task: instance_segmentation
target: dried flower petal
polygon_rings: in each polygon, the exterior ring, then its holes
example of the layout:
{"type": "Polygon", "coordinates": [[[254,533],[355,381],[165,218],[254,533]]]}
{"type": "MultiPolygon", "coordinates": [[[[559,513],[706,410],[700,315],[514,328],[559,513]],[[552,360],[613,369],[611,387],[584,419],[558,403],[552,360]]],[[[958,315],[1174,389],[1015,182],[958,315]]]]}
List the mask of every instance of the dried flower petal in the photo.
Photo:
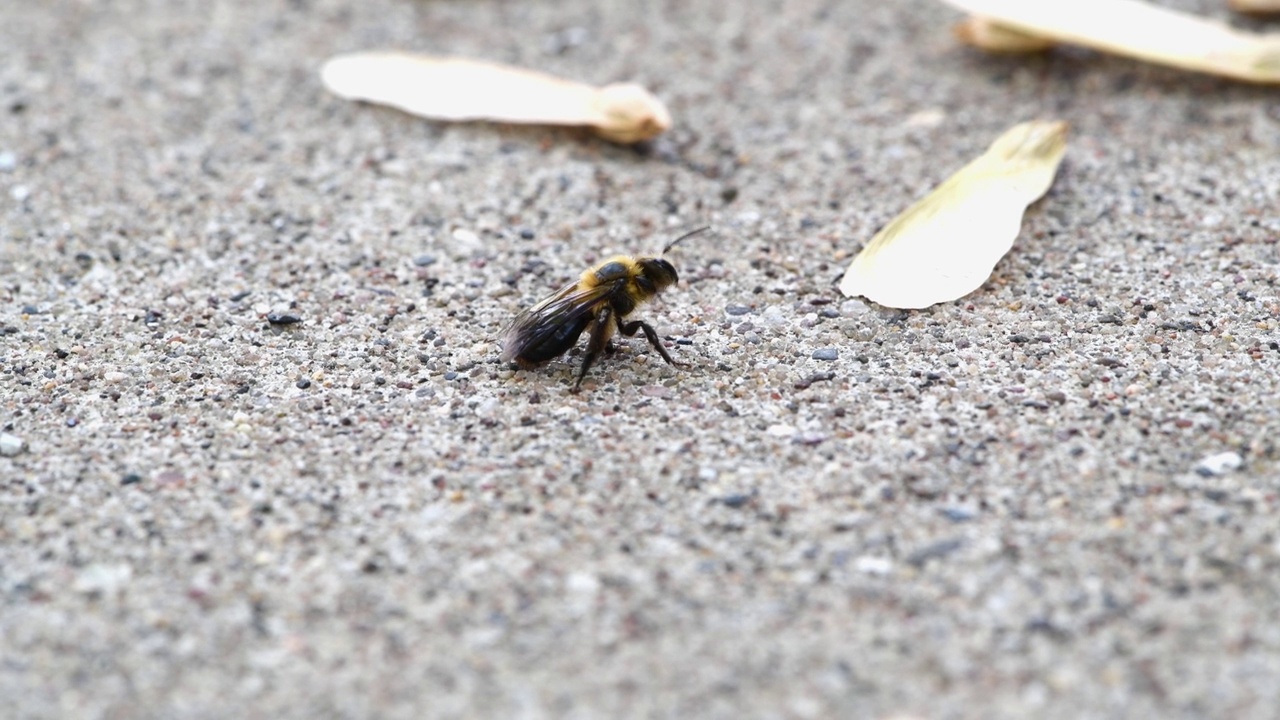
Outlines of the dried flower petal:
{"type": "Polygon", "coordinates": [[[921,308],[961,297],[980,287],[1017,238],[1025,208],[1048,190],[1065,153],[1067,123],[1052,121],[1034,121],[1017,125],[1002,134],[981,157],[974,160],[884,227],[853,260],[839,287],[846,296],[864,296],[878,304],[898,308],[921,308]]]}
{"type": "Polygon", "coordinates": [[[397,52],[362,52],[336,56],[327,61],[321,69],[322,81],[329,90],[340,97],[388,105],[426,118],[455,121],[479,120],[510,123],[589,126],[605,138],[622,144],[650,139],[669,128],[671,120],[665,105],[645,89],[635,84],[613,84],[600,88],[521,68],[459,58],[438,57],[397,52]]]}
{"type": "Polygon", "coordinates": [[[1280,83],[1280,34],[1255,34],[1237,30],[1209,19],[1160,7],[1138,0],[1074,0],[1067,2],[1056,0],[943,0],[949,4],[999,26],[1052,41],[1083,46],[1115,54],[1188,70],[1209,73],[1246,81],[1262,83],[1280,83]]]}

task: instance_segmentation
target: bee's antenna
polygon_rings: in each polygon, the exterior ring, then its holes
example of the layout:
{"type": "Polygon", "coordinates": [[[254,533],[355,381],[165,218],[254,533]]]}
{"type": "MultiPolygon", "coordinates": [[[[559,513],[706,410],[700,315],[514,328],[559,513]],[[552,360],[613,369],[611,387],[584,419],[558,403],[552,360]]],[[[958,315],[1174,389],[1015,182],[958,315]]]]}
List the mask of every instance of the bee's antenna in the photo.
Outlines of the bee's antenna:
{"type": "Polygon", "coordinates": [[[662,254],[666,254],[670,250],[685,239],[711,229],[711,226],[705,226],[686,233],[672,241],[663,248],[662,254]]]}

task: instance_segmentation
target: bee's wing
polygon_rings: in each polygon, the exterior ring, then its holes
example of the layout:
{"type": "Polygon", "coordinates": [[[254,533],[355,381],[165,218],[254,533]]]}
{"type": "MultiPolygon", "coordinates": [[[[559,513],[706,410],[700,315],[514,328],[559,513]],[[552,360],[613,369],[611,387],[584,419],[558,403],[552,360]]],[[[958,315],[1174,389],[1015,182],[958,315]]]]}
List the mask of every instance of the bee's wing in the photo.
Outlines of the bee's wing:
{"type": "Polygon", "coordinates": [[[615,288],[614,283],[604,283],[588,288],[581,288],[576,282],[566,286],[538,304],[520,313],[505,331],[502,357],[503,361],[512,361],[526,356],[530,350],[543,345],[556,336],[569,332],[573,336],[569,343],[576,340],[598,306],[599,301],[609,295],[615,288]]]}

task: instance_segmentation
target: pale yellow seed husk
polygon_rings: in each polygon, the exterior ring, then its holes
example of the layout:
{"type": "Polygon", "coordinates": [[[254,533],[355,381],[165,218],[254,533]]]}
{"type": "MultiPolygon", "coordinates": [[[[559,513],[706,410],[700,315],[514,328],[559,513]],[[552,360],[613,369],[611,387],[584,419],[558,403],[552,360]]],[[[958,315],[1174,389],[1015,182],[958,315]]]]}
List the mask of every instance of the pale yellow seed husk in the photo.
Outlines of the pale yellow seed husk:
{"type": "Polygon", "coordinates": [[[1028,53],[1045,51],[1055,46],[1055,42],[1036,35],[1024,33],[980,17],[969,17],[956,24],[953,28],[953,32],[958,39],[967,44],[989,52],[1006,53],[1028,53]]]}
{"type": "Polygon", "coordinates": [[[602,88],[527,69],[481,61],[388,51],[343,54],[329,59],[320,70],[325,87],[340,97],[392,106],[418,116],[445,121],[487,121],[524,124],[588,126],[607,139],[624,144],[652,138],[669,128],[672,120],[665,106],[647,90],[635,84],[612,84],[602,88]]]}
{"type": "Polygon", "coordinates": [[[1280,13],[1280,0],[1229,0],[1229,5],[1238,12],[1247,13],[1265,14],[1270,13],[1280,13]]]}
{"type": "Polygon", "coordinates": [[[1077,45],[1178,68],[1259,83],[1280,83],[1280,33],[1259,34],[1240,31],[1210,19],[1157,6],[1138,0],[943,0],[948,4],[1010,30],[1061,43],[1077,45]]]}
{"type": "Polygon", "coordinates": [[[915,309],[963,297],[985,283],[998,261],[1008,252],[1019,233],[1025,208],[1048,191],[1066,150],[1067,124],[1059,121],[1033,121],[1014,126],[999,137],[989,149],[888,224],[855,257],[839,286],[846,297],[862,296],[887,307],[915,309]]]}

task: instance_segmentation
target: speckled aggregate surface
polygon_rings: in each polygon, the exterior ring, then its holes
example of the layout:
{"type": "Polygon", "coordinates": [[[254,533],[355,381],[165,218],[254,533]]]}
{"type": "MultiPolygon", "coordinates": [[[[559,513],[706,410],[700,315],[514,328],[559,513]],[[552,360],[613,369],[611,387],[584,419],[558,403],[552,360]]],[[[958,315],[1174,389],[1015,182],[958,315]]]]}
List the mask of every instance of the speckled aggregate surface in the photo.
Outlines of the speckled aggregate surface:
{"type": "MultiPolygon", "coordinates": [[[[35,0],[0,6],[0,691],[2,716],[23,718],[408,717],[1273,717],[1280,702],[1280,298],[1280,94],[1070,49],[1026,59],[988,57],[957,46],[948,30],[957,15],[935,2],[649,2],[35,0]],[[1073,132],[1062,172],[987,285],[966,299],[917,312],[892,311],[841,298],[833,286],[853,254],[879,227],[1016,122],[1040,116],[1069,120],[1073,132]],[[591,82],[641,81],[669,103],[677,126],[645,149],[616,148],[577,130],[433,123],[327,96],[315,70],[331,53],[386,46],[507,60],[591,82]],[[597,364],[580,395],[569,394],[578,355],[529,373],[499,363],[498,336],[512,315],[613,252],[648,252],[701,223],[716,229],[672,254],[684,282],[636,315],[654,323],[684,368],[669,368],[639,339],[597,364]]],[[[1176,5],[1230,19],[1217,2],[1176,5]]]]}

